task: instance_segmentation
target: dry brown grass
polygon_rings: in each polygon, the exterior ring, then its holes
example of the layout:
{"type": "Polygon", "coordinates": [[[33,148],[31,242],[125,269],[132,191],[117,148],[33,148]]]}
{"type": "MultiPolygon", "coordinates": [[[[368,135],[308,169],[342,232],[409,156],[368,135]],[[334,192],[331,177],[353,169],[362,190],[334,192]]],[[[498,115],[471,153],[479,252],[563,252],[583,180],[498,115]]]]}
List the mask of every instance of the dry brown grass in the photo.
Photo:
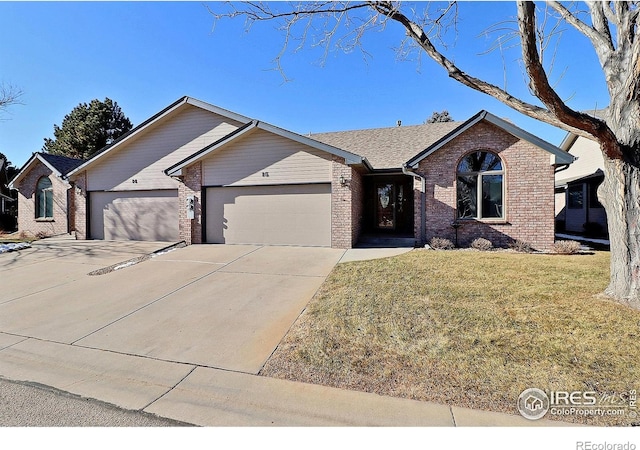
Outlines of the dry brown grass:
{"type": "MultiPolygon", "coordinates": [[[[607,285],[609,253],[570,256],[519,254],[515,253],[433,252],[417,250],[394,258],[342,264],[337,266],[262,371],[263,375],[480,409],[516,413],[516,400],[521,391],[530,387],[552,390],[588,390],[600,393],[620,393],[640,388],[640,313],[597,296],[607,285]]],[[[565,416],[561,420],[603,425],[628,425],[633,421],[628,418],[588,418],[565,416]]]]}

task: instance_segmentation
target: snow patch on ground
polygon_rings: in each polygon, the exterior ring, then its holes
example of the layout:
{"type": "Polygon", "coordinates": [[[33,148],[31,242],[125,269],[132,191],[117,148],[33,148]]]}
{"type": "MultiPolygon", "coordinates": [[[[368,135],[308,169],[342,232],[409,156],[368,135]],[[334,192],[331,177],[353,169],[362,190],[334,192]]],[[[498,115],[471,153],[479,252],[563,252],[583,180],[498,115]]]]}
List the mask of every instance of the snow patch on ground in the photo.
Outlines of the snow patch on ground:
{"type": "Polygon", "coordinates": [[[16,251],[31,247],[31,243],[22,242],[24,243],[0,243],[0,254],[3,253],[14,251],[16,251]]]}
{"type": "Polygon", "coordinates": [[[128,267],[134,265],[138,263],[138,262],[137,258],[136,260],[131,260],[121,264],[117,265],[112,269],[113,271],[128,267]]]}

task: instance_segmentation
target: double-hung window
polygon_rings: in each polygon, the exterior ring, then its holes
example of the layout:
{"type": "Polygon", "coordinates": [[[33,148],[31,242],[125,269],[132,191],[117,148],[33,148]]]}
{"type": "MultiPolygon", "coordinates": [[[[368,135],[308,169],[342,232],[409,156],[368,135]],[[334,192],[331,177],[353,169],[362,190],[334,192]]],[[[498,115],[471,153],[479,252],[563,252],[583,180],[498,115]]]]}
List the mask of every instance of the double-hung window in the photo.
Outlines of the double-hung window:
{"type": "Polygon", "coordinates": [[[36,203],[35,205],[36,219],[53,219],[53,194],[52,183],[48,177],[41,177],[38,181],[36,188],[36,203]]]}
{"type": "Polygon", "coordinates": [[[505,210],[504,205],[504,170],[502,162],[498,155],[484,151],[476,151],[465,156],[460,162],[457,169],[457,219],[504,219],[505,210]]]}

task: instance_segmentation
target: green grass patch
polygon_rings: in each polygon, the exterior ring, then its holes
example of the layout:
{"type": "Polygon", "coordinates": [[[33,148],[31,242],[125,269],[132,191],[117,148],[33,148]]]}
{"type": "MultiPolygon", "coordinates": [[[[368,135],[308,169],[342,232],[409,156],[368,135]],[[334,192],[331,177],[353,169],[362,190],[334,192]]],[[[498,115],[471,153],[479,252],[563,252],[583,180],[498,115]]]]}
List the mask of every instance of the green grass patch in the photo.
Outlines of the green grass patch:
{"type": "MultiPolygon", "coordinates": [[[[609,253],[569,256],[458,251],[446,252],[416,250],[394,258],[339,264],[334,270],[263,369],[263,375],[472,408],[515,413],[518,395],[526,388],[535,387],[547,390],[570,390],[595,391],[599,394],[621,393],[640,388],[640,312],[599,297],[608,283],[609,253]]],[[[603,425],[628,425],[633,421],[628,417],[585,418],[565,415],[561,420],[603,425]]]]}

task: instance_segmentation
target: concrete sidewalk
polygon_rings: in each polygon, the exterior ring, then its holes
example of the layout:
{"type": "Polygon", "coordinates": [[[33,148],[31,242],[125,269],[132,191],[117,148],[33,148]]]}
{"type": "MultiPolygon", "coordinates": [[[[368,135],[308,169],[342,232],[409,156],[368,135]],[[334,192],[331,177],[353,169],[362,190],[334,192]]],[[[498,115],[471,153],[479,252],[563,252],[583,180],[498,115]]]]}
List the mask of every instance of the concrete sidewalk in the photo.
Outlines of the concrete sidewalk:
{"type": "Polygon", "coordinates": [[[202,426],[490,426],[567,426],[560,422],[542,420],[533,422],[516,415],[479,411],[426,402],[416,401],[264,377],[257,375],[164,361],[65,344],[54,343],[0,333],[0,363],[3,378],[45,385],[84,397],[99,400],[126,409],[146,412],[170,419],[202,426]]]}
{"type": "Polygon", "coordinates": [[[339,263],[370,260],[374,259],[387,258],[403,254],[413,250],[413,248],[407,247],[395,247],[393,248],[354,248],[346,250],[339,263]]]}

